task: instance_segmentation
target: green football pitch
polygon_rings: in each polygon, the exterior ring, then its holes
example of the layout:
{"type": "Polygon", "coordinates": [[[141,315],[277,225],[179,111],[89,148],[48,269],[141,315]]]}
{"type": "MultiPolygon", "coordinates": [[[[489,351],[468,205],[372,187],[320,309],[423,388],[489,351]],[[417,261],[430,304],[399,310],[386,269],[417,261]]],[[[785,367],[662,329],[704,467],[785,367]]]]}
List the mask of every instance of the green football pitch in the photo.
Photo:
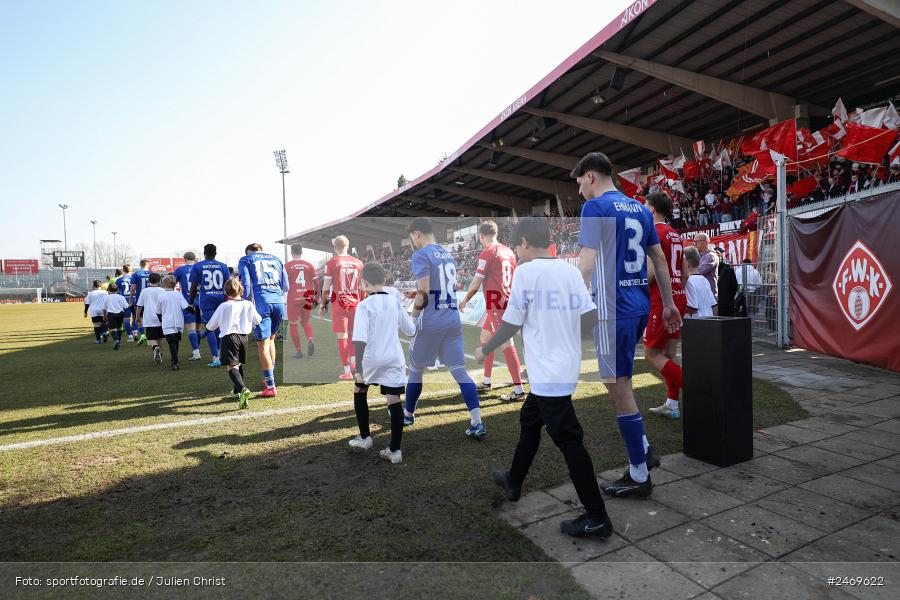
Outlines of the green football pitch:
{"type": "MultiPolygon", "coordinates": [[[[416,423],[403,434],[404,463],[395,466],[378,459],[376,452],[353,453],[346,444],[356,433],[351,383],[335,383],[340,368],[328,321],[313,319],[318,350],[312,359],[280,355],[277,379],[284,379],[283,364],[294,384],[280,383],[276,399],[252,399],[246,411],[224,396],[231,386],[223,369],[208,369],[209,348],[202,342],[203,362],[188,362],[188,340],[182,342],[182,370],[175,372],[152,362],[148,347],[124,343],[118,352],[109,343],[97,345],[79,304],[0,305],[0,554],[4,561],[240,562],[314,562],[292,572],[309,575],[301,584],[312,598],[342,591],[374,598],[425,597],[438,592],[443,597],[580,598],[583,594],[567,571],[498,517],[501,497],[488,476],[492,467],[507,467],[518,435],[518,403],[499,400],[510,388],[499,388],[481,398],[487,438],[477,442],[463,436],[469,416],[445,369],[428,373],[416,423]],[[455,593],[472,587],[480,592],[472,596],[455,593]],[[404,581],[402,595],[390,584],[404,581]]],[[[574,400],[597,473],[625,463],[624,448],[604,390],[598,382],[581,383],[574,400]]],[[[784,393],[762,381],[754,380],[755,425],[762,427],[803,417],[803,411],[784,393]]],[[[547,437],[525,485],[533,491],[565,482],[565,463],[547,437]]],[[[662,380],[639,359],[634,384],[642,412],[659,403],[666,393],[662,380]]],[[[660,455],[681,450],[681,423],[647,418],[648,435],[660,455]]],[[[388,443],[388,417],[381,401],[370,403],[376,449],[388,443]]],[[[257,391],[262,380],[253,348],[244,379],[257,391]]],[[[478,331],[465,327],[467,353],[475,349],[478,331]]],[[[494,367],[494,382],[510,379],[504,365],[494,367]]],[[[244,567],[247,590],[268,589],[249,585],[254,570],[244,567]]],[[[470,361],[470,373],[480,379],[480,366],[470,361]]],[[[585,379],[590,379],[591,361],[584,360],[585,379]]]]}

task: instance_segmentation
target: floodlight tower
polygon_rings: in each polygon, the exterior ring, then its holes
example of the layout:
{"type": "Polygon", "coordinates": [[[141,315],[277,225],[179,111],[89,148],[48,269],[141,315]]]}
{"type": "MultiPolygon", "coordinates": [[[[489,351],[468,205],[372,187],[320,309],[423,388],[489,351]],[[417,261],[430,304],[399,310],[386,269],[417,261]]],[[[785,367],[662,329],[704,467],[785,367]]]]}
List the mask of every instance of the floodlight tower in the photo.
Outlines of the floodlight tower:
{"type": "MultiPolygon", "coordinates": [[[[113,263],[117,265],[116,256],[116,239],[117,233],[116,231],[112,231],[113,241],[113,263]]],[[[123,258],[123,262],[124,264],[124,260],[123,258]]]]}
{"type": "Polygon", "coordinates": [[[67,250],[67,244],[66,221],[66,210],[70,207],[66,204],[57,204],[62,209],[63,213],[64,229],[64,250],[67,250]]]}
{"type": "Polygon", "coordinates": [[[284,256],[285,264],[288,260],[287,230],[286,211],[285,177],[285,174],[290,172],[286,157],[286,153],[284,149],[273,151],[277,167],[282,176],[283,200],[283,236],[284,256]]]}
{"type": "Polygon", "coordinates": [[[99,222],[95,220],[91,220],[90,222],[93,228],[93,246],[94,262],[94,266],[95,270],[98,269],[97,249],[96,240],[96,224],[99,222]]]}

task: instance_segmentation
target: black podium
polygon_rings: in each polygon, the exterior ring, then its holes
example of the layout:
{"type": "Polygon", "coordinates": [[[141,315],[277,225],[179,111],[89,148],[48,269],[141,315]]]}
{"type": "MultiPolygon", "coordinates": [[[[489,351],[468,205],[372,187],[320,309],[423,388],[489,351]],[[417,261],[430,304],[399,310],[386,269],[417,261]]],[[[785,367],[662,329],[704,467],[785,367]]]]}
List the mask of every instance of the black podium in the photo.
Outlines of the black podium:
{"type": "Polygon", "coordinates": [[[722,467],[726,467],[751,459],[753,454],[752,438],[753,428],[752,397],[751,323],[749,318],[711,317],[700,319],[685,319],[682,335],[683,373],[682,408],[683,432],[683,448],[685,455],[722,467]]]}

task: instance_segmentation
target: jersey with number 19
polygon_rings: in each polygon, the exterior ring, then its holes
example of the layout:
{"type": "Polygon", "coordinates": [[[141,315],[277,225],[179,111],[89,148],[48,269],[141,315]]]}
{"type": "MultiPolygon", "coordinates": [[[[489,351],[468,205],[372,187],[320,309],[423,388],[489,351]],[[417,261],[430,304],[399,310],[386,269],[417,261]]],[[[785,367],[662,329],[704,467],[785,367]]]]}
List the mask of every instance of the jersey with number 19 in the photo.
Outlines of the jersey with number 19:
{"type": "Polygon", "coordinates": [[[244,298],[253,301],[263,321],[254,329],[258,339],[269,338],[277,332],[279,326],[285,315],[285,295],[289,289],[288,277],[282,262],[278,257],[265,252],[254,252],[240,258],[238,265],[238,274],[245,289],[244,298]]]}
{"type": "Polygon", "coordinates": [[[224,289],[224,283],[231,277],[227,265],[214,259],[206,259],[191,266],[190,281],[197,283],[198,289],[197,303],[201,311],[201,321],[206,324],[220,304],[226,300],[224,289]]]}

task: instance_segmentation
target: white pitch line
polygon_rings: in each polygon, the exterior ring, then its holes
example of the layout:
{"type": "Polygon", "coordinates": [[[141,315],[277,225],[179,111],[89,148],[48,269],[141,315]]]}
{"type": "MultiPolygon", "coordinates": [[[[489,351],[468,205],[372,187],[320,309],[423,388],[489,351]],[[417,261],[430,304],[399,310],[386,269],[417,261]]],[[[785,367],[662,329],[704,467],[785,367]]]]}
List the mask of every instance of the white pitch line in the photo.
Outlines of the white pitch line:
{"type": "MultiPolygon", "coordinates": [[[[0,452],[50,445],[55,445],[97,439],[107,438],[136,433],[151,431],[180,428],[231,421],[250,419],[343,407],[353,406],[353,401],[343,401],[334,403],[275,409],[270,409],[262,411],[193,419],[116,429],[38,440],[0,445],[0,452]]],[[[421,394],[420,399],[449,393],[458,390],[458,388],[448,388],[421,394]]],[[[375,403],[384,400],[383,396],[367,400],[369,404],[375,403]]]]}

